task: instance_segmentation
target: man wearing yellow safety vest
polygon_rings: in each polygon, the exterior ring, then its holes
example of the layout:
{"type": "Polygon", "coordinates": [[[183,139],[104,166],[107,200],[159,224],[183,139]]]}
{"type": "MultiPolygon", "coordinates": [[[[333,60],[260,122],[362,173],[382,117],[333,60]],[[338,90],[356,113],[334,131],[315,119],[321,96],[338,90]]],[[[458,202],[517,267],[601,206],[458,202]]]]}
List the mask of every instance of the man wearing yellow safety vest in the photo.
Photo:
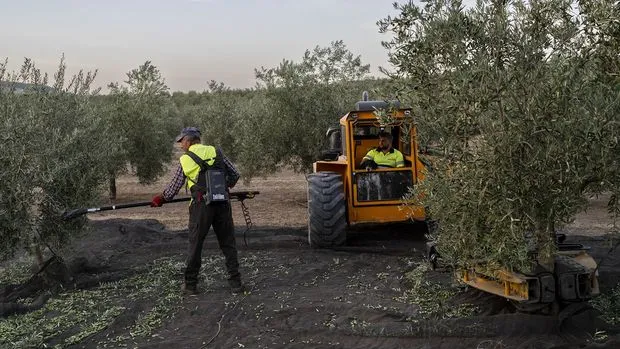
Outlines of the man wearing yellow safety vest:
{"type": "Polygon", "coordinates": [[[385,168],[404,167],[404,159],[402,153],[392,147],[393,136],[389,132],[384,131],[379,134],[379,143],[378,147],[370,150],[364,157],[361,166],[366,168],[367,170],[379,168],[385,168]]]}
{"type": "Polygon", "coordinates": [[[189,210],[189,247],[185,272],[183,290],[187,294],[194,294],[198,293],[197,287],[198,277],[201,266],[201,253],[207,233],[212,225],[221,249],[225,257],[225,263],[228,273],[228,281],[233,293],[243,292],[245,288],[241,281],[231,207],[228,197],[228,189],[234,187],[240,176],[232,163],[225,157],[220,149],[213,146],[201,144],[200,131],[194,127],[187,127],[177,136],[176,141],[185,152],[180,158],[180,162],[172,179],[162,193],[152,199],[151,207],[160,207],[165,202],[173,199],[185,183],[192,194],[189,210]],[[217,186],[222,187],[217,193],[217,186]],[[220,175],[220,182],[216,181],[220,175]]]}

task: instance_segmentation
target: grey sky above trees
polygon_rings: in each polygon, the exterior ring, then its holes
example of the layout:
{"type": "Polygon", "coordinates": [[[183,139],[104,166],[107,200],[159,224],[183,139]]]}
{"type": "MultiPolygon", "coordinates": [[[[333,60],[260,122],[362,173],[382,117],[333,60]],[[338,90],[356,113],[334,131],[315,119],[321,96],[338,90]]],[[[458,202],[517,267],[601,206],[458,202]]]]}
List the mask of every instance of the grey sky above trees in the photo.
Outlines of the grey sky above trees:
{"type": "MultiPolygon", "coordinates": [[[[203,0],[130,0],[88,1],[68,0],[42,1],[28,0],[20,1],[0,0],[0,41],[3,45],[0,59],[9,58],[9,69],[19,69],[25,56],[31,58],[43,72],[54,72],[63,53],[69,74],[82,70],[99,70],[94,85],[104,87],[110,82],[124,81],[126,72],[147,60],[158,66],[171,91],[205,90],[209,80],[217,80],[237,89],[255,85],[254,68],[277,66],[283,59],[299,59],[305,50],[317,46],[328,46],[331,41],[342,40],[351,51],[361,55],[364,62],[370,64],[372,75],[379,75],[378,66],[387,66],[387,53],[380,42],[389,38],[378,33],[377,21],[396,12],[392,7],[393,0],[318,0],[307,1],[277,0],[243,1],[203,0]]],[[[464,0],[464,4],[473,4],[474,0],[464,0]]]]}

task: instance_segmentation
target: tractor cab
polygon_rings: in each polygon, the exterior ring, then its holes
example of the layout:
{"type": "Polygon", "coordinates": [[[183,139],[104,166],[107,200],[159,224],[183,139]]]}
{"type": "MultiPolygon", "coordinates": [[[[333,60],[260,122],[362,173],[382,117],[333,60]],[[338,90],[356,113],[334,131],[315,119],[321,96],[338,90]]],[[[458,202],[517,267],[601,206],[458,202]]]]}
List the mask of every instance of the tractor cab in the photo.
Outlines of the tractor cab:
{"type": "MultiPolygon", "coordinates": [[[[346,243],[346,226],[358,223],[382,223],[401,222],[411,220],[425,220],[425,213],[421,207],[410,210],[402,210],[402,197],[422,179],[424,166],[418,159],[415,129],[410,108],[401,108],[399,101],[372,101],[364,100],[356,103],[354,109],[340,118],[338,127],[332,127],[327,131],[328,149],[323,152],[320,160],[313,164],[313,173],[308,176],[309,228],[309,240],[311,245],[319,247],[337,246],[346,243]],[[384,132],[391,136],[393,151],[402,153],[402,166],[368,168],[361,164],[369,151],[377,149],[380,137],[384,132]],[[342,215],[345,225],[338,225],[336,229],[331,223],[335,221],[339,222],[342,215]]],[[[384,152],[383,156],[394,156],[384,152]]]]}

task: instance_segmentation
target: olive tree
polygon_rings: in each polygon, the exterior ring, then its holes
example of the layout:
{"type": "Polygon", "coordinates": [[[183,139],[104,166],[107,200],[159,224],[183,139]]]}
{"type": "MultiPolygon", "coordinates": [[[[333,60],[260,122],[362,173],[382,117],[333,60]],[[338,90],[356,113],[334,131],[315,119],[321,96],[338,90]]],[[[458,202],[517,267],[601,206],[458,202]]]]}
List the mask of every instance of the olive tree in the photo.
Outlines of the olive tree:
{"type": "Polygon", "coordinates": [[[179,131],[180,123],[178,119],[178,112],[171,99],[168,89],[160,72],[149,60],[127,73],[127,79],[124,84],[114,83],[109,84],[110,94],[103,104],[107,110],[105,114],[113,130],[113,138],[118,144],[119,151],[114,154],[114,163],[108,170],[110,178],[110,197],[115,199],[116,195],[115,176],[127,171],[129,166],[133,169],[140,182],[146,184],[151,183],[165,172],[166,166],[172,157],[174,135],[179,131]]]}
{"type": "Polygon", "coordinates": [[[17,250],[33,248],[41,259],[39,246],[59,247],[74,233],[79,232],[85,222],[82,218],[64,222],[60,216],[66,209],[86,206],[97,200],[111,159],[107,155],[116,151],[116,145],[110,136],[109,126],[92,103],[92,97],[98,92],[90,89],[97,72],[81,72],[67,80],[65,71],[64,57],[52,79],[40,71],[30,59],[25,60],[19,72],[10,72],[7,68],[8,60],[0,65],[0,143],[2,147],[0,154],[0,238],[3,242],[0,257],[5,258],[11,256],[17,250]]]}
{"type": "Polygon", "coordinates": [[[183,106],[181,110],[183,121],[185,126],[198,126],[201,130],[203,143],[208,143],[222,148],[225,154],[233,160],[236,156],[236,142],[243,136],[239,134],[238,124],[244,121],[246,117],[244,114],[243,106],[246,102],[246,98],[250,98],[251,90],[247,89],[232,89],[220,82],[212,81],[208,82],[208,87],[204,92],[200,94],[200,102],[183,106]]]}
{"type": "Polygon", "coordinates": [[[392,34],[392,39],[383,43],[388,50],[394,72],[386,72],[399,82],[399,93],[412,107],[418,128],[427,141],[442,148],[444,156],[433,158],[433,167],[423,184],[410,191],[410,202],[428,207],[430,216],[439,221],[439,228],[434,238],[448,261],[464,266],[481,263],[529,272],[534,260],[551,269],[556,230],[571,220],[586,204],[586,193],[611,191],[610,210],[618,212],[618,174],[620,95],[618,76],[618,7],[611,1],[538,0],[527,3],[522,1],[478,1],[475,7],[465,10],[460,1],[433,0],[419,6],[409,3],[396,6],[400,14],[379,21],[380,31],[392,34]]]}
{"type": "Polygon", "coordinates": [[[348,82],[361,80],[369,74],[369,65],[363,64],[360,55],[356,56],[348,50],[342,41],[336,41],[326,48],[317,47],[306,51],[300,62],[284,60],[277,67],[256,69],[256,77],[260,88],[264,89],[268,105],[265,114],[254,120],[256,132],[261,135],[258,143],[254,145],[266,152],[257,154],[254,160],[255,166],[270,172],[284,165],[298,171],[308,171],[321,149],[325,132],[329,126],[334,124],[343,113],[350,110],[361,95],[362,91],[352,91],[348,82]]]}
{"type": "Polygon", "coordinates": [[[252,89],[232,89],[221,82],[209,81],[206,90],[201,93],[191,91],[186,94],[176,91],[172,97],[179,110],[184,126],[192,125],[201,127],[204,142],[220,146],[229,157],[235,161],[245,180],[274,173],[285,167],[299,172],[308,171],[325,145],[325,132],[329,126],[337,125],[340,117],[352,109],[365,90],[373,92],[373,97],[381,98],[389,85],[387,79],[368,78],[369,66],[362,64],[360,56],[354,56],[340,40],[325,48],[317,47],[307,51],[299,62],[284,60],[278,67],[256,69],[257,85],[252,89]]]}

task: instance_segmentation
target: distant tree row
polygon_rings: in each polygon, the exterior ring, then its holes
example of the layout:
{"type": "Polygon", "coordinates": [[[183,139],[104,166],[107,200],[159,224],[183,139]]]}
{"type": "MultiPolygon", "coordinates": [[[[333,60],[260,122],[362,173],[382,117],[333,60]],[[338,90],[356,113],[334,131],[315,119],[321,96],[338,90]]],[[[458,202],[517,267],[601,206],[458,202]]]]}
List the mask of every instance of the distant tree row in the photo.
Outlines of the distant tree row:
{"type": "Polygon", "coordinates": [[[92,87],[97,72],[80,72],[71,78],[66,77],[64,57],[52,79],[39,70],[30,59],[26,59],[19,72],[7,71],[8,60],[0,65],[0,104],[1,122],[0,183],[0,237],[4,242],[0,257],[10,256],[17,248],[30,248],[39,255],[43,244],[59,247],[73,234],[82,228],[85,220],[61,221],[60,214],[68,208],[92,206],[102,202],[105,192],[111,200],[117,196],[116,179],[120,174],[132,173],[143,183],[151,183],[159,178],[173,159],[174,137],[183,126],[196,125],[203,131],[203,142],[220,146],[237,163],[245,180],[275,172],[286,166],[297,171],[308,171],[323,145],[324,134],[328,127],[337,123],[339,117],[353,107],[363,91],[386,86],[387,80],[368,79],[369,67],[347,49],[342,41],[335,41],[328,47],[308,50],[299,62],[285,60],[276,67],[256,69],[257,86],[250,89],[233,89],[214,81],[208,82],[204,92],[171,93],[157,67],[149,61],[128,72],[125,82],[109,84],[110,93],[104,95],[92,87]]]}
{"type": "Polygon", "coordinates": [[[324,146],[324,136],[329,126],[336,125],[340,116],[352,109],[364,90],[374,91],[374,98],[384,98],[389,80],[369,78],[369,66],[362,63],[360,56],[353,55],[340,40],[325,48],[317,47],[307,51],[299,62],[284,60],[277,67],[256,69],[257,87],[244,90],[234,90],[214,81],[210,82],[207,90],[202,93],[174,93],[173,98],[185,123],[201,126],[206,141],[221,145],[226,153],[239,163],[244,177],[248,179],[272,173],[285,166],[300,172],[309,171],[317,155],[324,146]]]}

